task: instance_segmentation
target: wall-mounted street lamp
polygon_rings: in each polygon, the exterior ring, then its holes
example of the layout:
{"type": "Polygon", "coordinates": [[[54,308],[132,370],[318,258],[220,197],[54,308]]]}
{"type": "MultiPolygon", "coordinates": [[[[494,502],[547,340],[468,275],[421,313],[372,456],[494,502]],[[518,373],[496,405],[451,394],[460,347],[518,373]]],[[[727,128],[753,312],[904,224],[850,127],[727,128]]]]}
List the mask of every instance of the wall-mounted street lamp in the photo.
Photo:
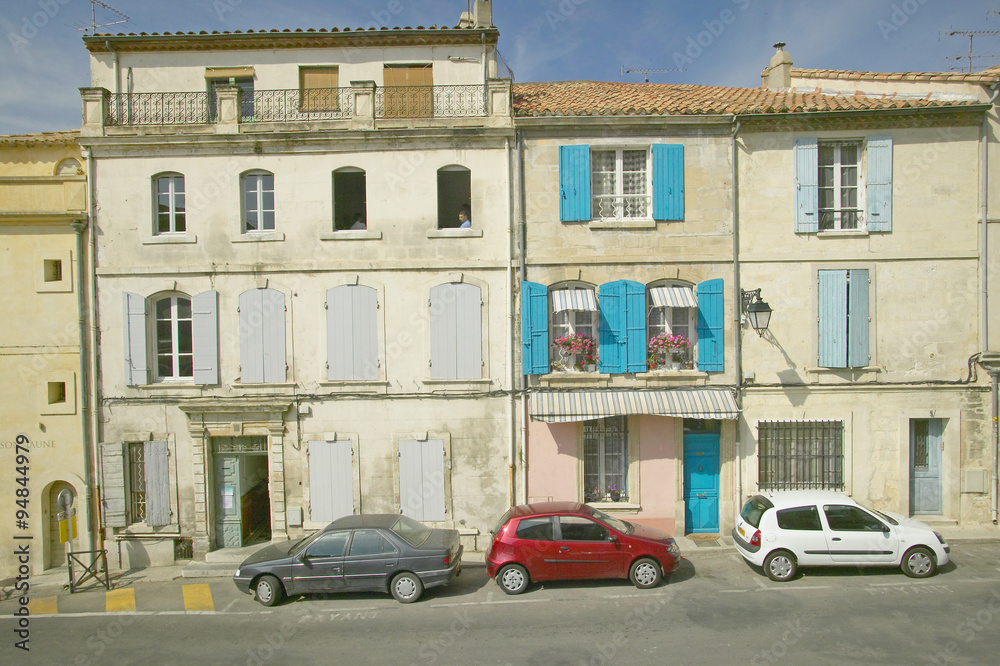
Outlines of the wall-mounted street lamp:
{"type": "Polygon", "coordinates": [[[772,309],[767,303],[762,300],[760,295],[761,289],[759,289],[749,291],[741,290],[742,311],[748,320],[752,328],[761,336],[768,328],[770,318],[772,313],[772,309]]]}

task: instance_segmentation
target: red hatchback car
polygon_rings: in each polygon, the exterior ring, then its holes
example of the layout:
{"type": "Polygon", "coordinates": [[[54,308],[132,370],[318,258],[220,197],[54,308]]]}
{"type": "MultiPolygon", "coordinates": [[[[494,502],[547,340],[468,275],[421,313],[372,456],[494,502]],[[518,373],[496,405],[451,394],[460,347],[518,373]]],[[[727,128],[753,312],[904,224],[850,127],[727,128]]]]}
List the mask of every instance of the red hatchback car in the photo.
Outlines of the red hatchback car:
{"type": "Polygon", "coordinates": [[[682,559],[678,546],[671,536],[662,531],[614,518],[586,504],[562,501],[515,506],[505,513],[492,533],[493,539],[486,553],[487,572],[507,594],[520,594],[532,581],[581,579],[629,578],[637,588],[652,588],[660,583],[663,575],[674,572],[682,559]]]}

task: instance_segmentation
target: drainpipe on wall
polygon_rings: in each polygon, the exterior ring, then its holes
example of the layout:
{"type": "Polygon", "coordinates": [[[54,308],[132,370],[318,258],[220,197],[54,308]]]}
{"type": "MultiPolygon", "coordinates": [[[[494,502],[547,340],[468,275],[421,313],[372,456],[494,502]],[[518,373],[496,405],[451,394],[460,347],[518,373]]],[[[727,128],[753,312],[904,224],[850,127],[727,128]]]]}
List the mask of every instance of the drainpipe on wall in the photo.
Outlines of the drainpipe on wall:
{"type": "MultiPolygon", "coordinates": [[[[988,293],[989,275],[988,252],[989,245],[988,222],[988,156],[989,114],[984,116],[981,132],[981,145],[980,158],[981,162],[980,185],[980,228],[981,334],[981,350],[989,350],[989,308],[988,293]]],[[[1000,434],[998,428],[998,376],[994,367],[991,373],[992,383],[991,399],[992,403],[992,432],[993,454],[991,493],[991,514],[993,525],[998,524],[998,496],[1000,492],[1000,444],[1000,434]]],[[[995,84],[991,87],[992,93],[988,103],[994,105],[1000,95],[1000,86],[995,84]]]]}
{"type": "MultiPolygon", "coordinates": [[[[513,365],[514,359],[514,293],[512,261],[511,253],[515,252],[514,230],[515,222],[513,207],[514,195],[513,170],[514,172],[513,148],[508,137],[505,141],[505,153],[507,157],[509,195],[508,200],[509,209],[507,238],[508,246],[508,256],[505,272],[508,295],[508,301],[506,317],[507,339],[505,354],[510,386],[514,387],[515,377],[513,365]]],[[[516,468],[515,464],[517,423],[516,412],[518,403],[516,395],[511,390],[509,409],[508,446],[509,463],[508,468],[510,505],[514,506],[516,497],[516,468]]],[[[485,45],[484,47],[484,63],[485,61],[485,45]]]]}
{"type": "MultiPolygon", "coordinates": [[[[83,153],[87,163],[86,175],[87,183],[86,193],[87,199],[86,203],[89,222],[87,226],[88,234],[89,318],[89,352],[88,356],[90,385],[89,406],[90,442],[95,451],[99,441],[99,400],[98,369],[97,365],[98,349],[97,343],[98,329],[96,278],[96,228],[97,218],[96,187],[96,162],[91,148],[84,148],[83,153]]],[[[91,541],[91,550],[99,550],[104,548],[104,535],[101,523],[99,475],[95,473],[93,477],[94,483],[90,503],[87,508],[93,517],[92,522],[94,528],[91,534],[97,534],[97,549],[91,541]]],[[[93,469],[97,471],[97,455],[92,458],[93,469]]]]}
{"type": "Polygon", "coordinates": [[[85,294],[88,271],[84,272],[84,266],[89,266],[90,260],[86,259],[84,233],[88,227],[87,219],[72,221],[71,226],[76,234],[78,325],[80,365],[80,407],[82,419],[82,440],[84,469],[85,503],[86,509],[85,516],[88,539],[88,550],[95,551],[95,534],[92,508],[93,491],[90,428],[90,406],[89,351],[86,316],[86,299],[85,294]]]}
{"type": "Polygon", "coordinates": [[[731,140],[732,182],[733,234],[733,255],[734,275],[733,279],[735,335],[736,402],[738,409],[734,435],[736,474],[736,494],[735,510],[739,512],[743,499],[743,459],[740,432],[740,416],[743,406],[743,396],[742,329],[741,325],[742,305],[739,254],[738,157],[737,137],[741,124],[739,118],[734,116],[731,140]]]}
{"type": "MultiPolygon", "coordinates": [[[[518,255],[520,283],[526,281],[526,221],[525,198],[524,157],[524,138],[521,130],[515,129],[515,140],[517,144],[518,192],[518,216],[520,244],[518,255]]],[[[527,377],[522,371],[520,375],[521,407],[521,439],[523,460],[521,466],[521,485],[523,496],[523,502],[527,504],[527,490],[528,430],[527,425],[529,416],[526,390],[527,386],[527,377]]],[[[522,356],[523,354],[523,340],[522,342],[522,356]]]]}

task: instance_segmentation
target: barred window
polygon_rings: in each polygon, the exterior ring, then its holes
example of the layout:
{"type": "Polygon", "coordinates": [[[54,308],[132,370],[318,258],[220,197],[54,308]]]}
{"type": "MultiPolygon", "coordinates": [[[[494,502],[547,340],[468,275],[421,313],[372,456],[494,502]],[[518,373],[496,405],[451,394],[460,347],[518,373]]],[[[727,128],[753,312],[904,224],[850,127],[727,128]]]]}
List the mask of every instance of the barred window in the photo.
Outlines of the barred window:
{"type": "Polygon", "coordinates": [[[128,444],[128,471],[127,514],[129,523],[146,522],[146,503],[145,442],[133,442],[128,444]]]}
{"type": "Polygon", "coordinates": [[[586,501],[627,501],[627,421],[624,415],[585,422],[583,428],[584,450],[584,493],[586,501]]]}
{"type": "Polygon", "coordinates": [[[792,422],[760,421],[758,425],[758,486],[762,490],[816,489],[843,490],[843,421],[796,421],[792,422]]]}

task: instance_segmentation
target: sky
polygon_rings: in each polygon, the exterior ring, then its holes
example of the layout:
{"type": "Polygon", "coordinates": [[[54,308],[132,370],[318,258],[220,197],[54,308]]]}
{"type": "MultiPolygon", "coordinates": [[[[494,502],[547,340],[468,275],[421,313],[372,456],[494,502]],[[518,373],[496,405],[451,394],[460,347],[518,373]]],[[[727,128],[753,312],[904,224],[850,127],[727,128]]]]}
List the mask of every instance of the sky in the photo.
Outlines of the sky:
{"type": "MultiPolygon", "coordinates": [[[[572,80],[642,82],[647,74],[622,70],[678,70],[648,73],[649,82],[752,87],[760,86],[760,74],[774,53],[773,43],[785,42],[796,67],[893,72],[968,70],[969,47],[969,38],[949,31],[1000,31],[1000,0],[493,0],[493,20],[500,32],[499,50],[518,82],[572,80]]],[[[78,88],[89,86],[88,54],[82,44],[83,28],[92,24],[93,4],[88,0],[1,0],[0,5],[0,135],[76,129],[80,126],[81,102],[78,88]]],[[[104,0],[96,8],[97,25],[123,19],[101,5],[108,5],[130,18],[126,23],[98,28],[98,32],[125,33],[266,29],[454,26],[469,0],[104,0]]],[[[984,35],[973,38],[973,65],[974,72],[1000,63],[1000,36],[984,35]]]]}

